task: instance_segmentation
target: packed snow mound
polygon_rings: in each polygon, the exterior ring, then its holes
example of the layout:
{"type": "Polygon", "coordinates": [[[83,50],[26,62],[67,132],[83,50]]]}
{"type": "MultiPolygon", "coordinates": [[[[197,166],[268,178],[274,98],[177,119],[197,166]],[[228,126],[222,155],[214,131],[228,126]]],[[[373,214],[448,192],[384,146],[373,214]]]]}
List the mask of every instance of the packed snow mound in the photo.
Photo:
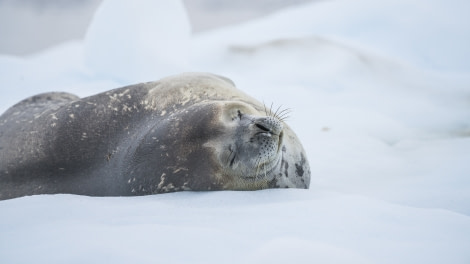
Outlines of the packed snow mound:
{"type": "Polygon", "coordinates": [[[227,44],[255,44],[272,41],[273,37],[277,39],[286,39],[303,37],[315,35],[337,40],[378,53],[386,54],[409,62],[416,66],[427,69],[464,73],[470,71],[470,53],[467,48],[470,44],[470,17],[467,12],[470,8],[470,2],[463,0],[444,1],[440,0],[422,0],[410,1],[404,0],[388,1],[359,0],[355,1],[321,1],[290,8],[263,18],[240,25],[219,29],[201,36],[218,40],[227,44]]]}
{"type": "Polygon", "coordinates": [[[92,72],[103,77],[121,80],[128,83],[156,80],[164,76],[187,70],[188,56],[190,44],[190,24],[184,6],[180,0],[161,0],[157,1],[147,0],[128,1],[124,0],[107,0],[102,3],[98,9],[87,32],[85,40],[85,64],[92,72]]]}

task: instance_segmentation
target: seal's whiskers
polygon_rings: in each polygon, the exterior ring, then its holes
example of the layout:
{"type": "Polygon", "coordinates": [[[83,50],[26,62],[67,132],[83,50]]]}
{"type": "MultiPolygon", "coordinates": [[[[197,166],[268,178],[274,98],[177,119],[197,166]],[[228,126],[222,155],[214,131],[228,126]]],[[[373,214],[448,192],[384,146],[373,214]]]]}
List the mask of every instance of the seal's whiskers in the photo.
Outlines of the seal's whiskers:
{"type": "Polygon", "coordinates": [[[292,112],[290,108],[288,108],[282,109],[282,105],[280,105],[274,112],[273,109],[273,104],[272,102],[270,106],[268,111],[268,108],[265,106],[267,105],[263,103],[263,105],[266,116],[271,117],[273,117],[283,122],[287,119],[289,118],[289,114],[292,112]]]}

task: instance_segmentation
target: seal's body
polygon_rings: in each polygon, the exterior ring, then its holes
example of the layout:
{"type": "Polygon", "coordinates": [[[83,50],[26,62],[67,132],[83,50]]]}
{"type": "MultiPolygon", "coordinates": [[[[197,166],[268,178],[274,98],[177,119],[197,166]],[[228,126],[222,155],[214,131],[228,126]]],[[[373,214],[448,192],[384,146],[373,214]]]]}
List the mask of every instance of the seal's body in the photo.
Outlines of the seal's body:
{"type": "Polygon", "coordinates": [[[69,93],[49,93],[37,95],[24,100],[7,110],[0,118],[0,200],[28,195],[64,193],[98,196],[119,196],[142,195],[187,190],[253,190],[267,188],[309,188],[310,171],[305,153],[295,134],[276,116],[255,100],[236,89],[230,80],[216,75],[191,73],[170,77],[158,81],[124,87],[81,99],[69,93]]]}

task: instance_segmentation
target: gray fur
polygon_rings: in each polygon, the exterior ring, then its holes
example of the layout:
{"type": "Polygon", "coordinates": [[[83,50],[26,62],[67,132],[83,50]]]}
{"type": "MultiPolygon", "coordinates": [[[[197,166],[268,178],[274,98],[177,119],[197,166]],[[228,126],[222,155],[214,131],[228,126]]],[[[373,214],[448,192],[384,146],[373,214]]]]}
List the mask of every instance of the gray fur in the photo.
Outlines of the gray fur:
{"type": "Polygon", "coordinates": [[[30,97],[13,106],[0,116],[0,200],[36,194],[68,193],[95,196],[121,196],[142,195],[187,190],[253,190],[267,188],[309,188],[310,171],[304,150],[296,136],[285,123],[264,108],[262,104],[238,90],[229,79],[217,75],[197,73],[188,73],[166,78],[159,81],[128,86],[84,98],[65,93],[48,93],[30,97]]]}

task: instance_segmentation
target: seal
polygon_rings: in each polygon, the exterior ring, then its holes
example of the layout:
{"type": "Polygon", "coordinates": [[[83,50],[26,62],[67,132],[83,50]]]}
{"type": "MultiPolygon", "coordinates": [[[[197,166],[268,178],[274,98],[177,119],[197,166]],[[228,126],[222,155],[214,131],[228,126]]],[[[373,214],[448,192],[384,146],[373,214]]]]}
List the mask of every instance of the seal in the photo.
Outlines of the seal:
{"type": "Polygon", "coordinates": [[[310,170],[305,152],[298,138],[283,120],[285,110],[275,113],[259,102],[237,89],[232,81],[224,77],[207,73],[185,73],[156,81],[128,86],[84,98],[67,93],[46,93],[30,97],[9,108],[0,118],[0,199],[7,199],[29,195],[63,193],[94,196],[123,196],[144,195],[189,190],[196,191],[219,190],[256,190],[268,188],[309,188],[310,170]]]}

